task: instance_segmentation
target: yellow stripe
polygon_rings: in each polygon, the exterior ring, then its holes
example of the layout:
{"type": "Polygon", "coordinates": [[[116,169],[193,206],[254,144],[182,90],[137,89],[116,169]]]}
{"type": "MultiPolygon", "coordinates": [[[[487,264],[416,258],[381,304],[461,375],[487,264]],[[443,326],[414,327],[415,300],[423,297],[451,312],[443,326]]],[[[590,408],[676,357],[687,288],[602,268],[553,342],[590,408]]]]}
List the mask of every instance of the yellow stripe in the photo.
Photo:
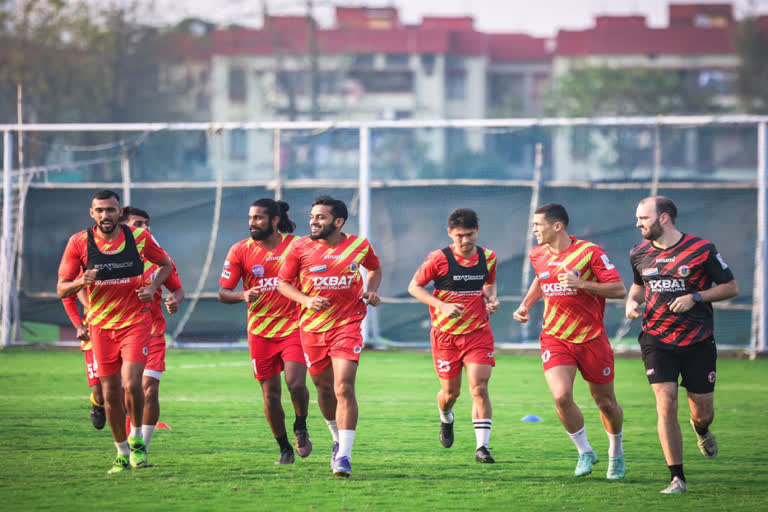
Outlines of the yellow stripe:
{"type": "MultiPolygon", "coordinates": [[[[549,323],[551,323],[555,316],[557,312],[557,306],[553,304],[550,309],[549,313],[545,319],[544,320],[544,324],[545,328],[549,323]]],[[[548,307],[551,304],[547,303],[548,307]]]]}
{"type": "Polygon", "coordinates": [[[474,319],[469,319],[455,329],[454,328],[454,333],[456,334],[460,334],[464,332],[473,322],[474,319]]]}
{"type": "Polygon", "coordinates": [[[493,252],[489,249],[485,249],[484,254],[486,258],[486,266],[489,273],[496,261],[496,257],[491,258],[493,252]]]}
{"type": "Polygon", "coordinates": [[[289,319],[289,317],[283,317],[274,327],[271,331],[266,334],[266,337],[270,338],[274,336],[285,324],[289,319]]]}
{"type": "Polygon", "coordinates": [[[583,342],[587,335],[590,331],[591,329],[589,325],[586,325],[582,330],[578,336],[571,341],[574,343],[579,343],[583,342]]]}
{"type": "MultiPolygon", "coordinates": [[[[359,237],[351,243],[343,252],[341,255],[341,260],[345,259],[366,240],[364,237],[359,237]]],[[[360,254],[357,254],[355,260],[355,261],[360,258],[360,254]]],[[[360,253],[364,256],[366,252],[367,254],[367,250],[360,253]]]]}
{"type": "MultiPolygon", "coordinates": [[[[335,306],[331,306],[318,314],[314,320],[304,327],[309,330],[317,326],[325,321],[330,317],[332,312],[335,310],[335,306]]],[[[314,313],[309,310],[306,311],[310,313],[310,315],[307,315],[307,320],[314,313]]]]}
{"type": "Polygon", "coordinates": [[[573,321],[559,337],[563,339],[567,338],[576,328],[580,324],[579,320],[574,320],[576,321],[573,321]]]}
{"type": "Polygon", "coordinates": [[[548,329],[547,330],[547,334],[554,335],[554,331],[555,332],[560,329],[560,328],[565,321],[567,317],[567,314],[563,314],[561,315],[560,315],[556,322],[554,326],[548,329]]]}

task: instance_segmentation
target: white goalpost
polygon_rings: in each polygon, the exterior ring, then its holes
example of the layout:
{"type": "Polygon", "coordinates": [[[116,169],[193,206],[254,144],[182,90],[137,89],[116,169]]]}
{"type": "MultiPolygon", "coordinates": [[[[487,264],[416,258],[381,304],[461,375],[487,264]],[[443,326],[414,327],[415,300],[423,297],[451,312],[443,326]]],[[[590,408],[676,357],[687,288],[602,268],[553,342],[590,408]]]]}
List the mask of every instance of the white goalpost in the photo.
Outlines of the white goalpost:
{"type": "MultiPolygon", "coordinates": [[[[746,351],[753,357],[767,350],[768,289],[768,241],[766,221],[768,194],[768,158],[766,154],[766,127],[768,116],[732,116],[670,116],[646,117],[506,119],[300,122],[77,124],[51,124],[1,125],[3,152],[2,237],[0,241],[0,314],[0,345],[4,347],[17,343],[14,326],[20,323],[18,304],[24,286],[21,269],[25,254],[23,240],[26,197],[29,189],[87,189],[120,188],[127,205],[133,191],[167,189],[211,190],[215,192],[214,209],[205,258],[196,283],[190,287],[187,307],[173,333],[173,339],[182,336],[199,300],[215,298],[216,293],[205,289],[218,236],[224,190],[258,187],[270,190],[278,200],[289,190],[336,189],[354,190],[358,203],[359,236],[372,237],[372,193],[406,187],[427,192],[444,187],[458,187],[469,190],[487,187],[498,190],[524,189],[530,191],[530,203],[526,209],[529,218],[539,201],[540,187],[611,191],[642,190],[654,195],[661,190],[755,190],[756,230],[752,304],[717,303],[716,309],[751,311],[750,340],[746,351]],[[440,129],[485,130],[543,128],[571,129],[576,127],[601,128],[631,127],[651,130],[653,153],[650,180],[542,179],[542,170],[545,148],[538,141],[531,167],[531,179],[494,179],[469,175],[453,178],[415,177],[407,179],[382,178],[372,174],[372,162],[378,155],[372,136],[378,130],[429,130],[440,129]],[[272,135],[271,179],[227,179],[218,165],[224,158],[213,158],[214,180],[178,181],[172,179],[145,181],[135,179],[127,153],[115,157],[14,168],[13,152],[14,134],[71,132],[141,133],[139,145],[158,132],[204,132],[208,134],[209,151],[223,152],[223,133],[236,130],[272,135]],[[757,134],[755,182],[741,180],[709,182],[676,180],[662,181],[662,128],[734,127],[754,128],[757,134]],[[305,131],[324,132],[330,130],[349,130],[357,133],[357,175],[353,178],[323,177],[287,177],[280,158],[287,145],[281,142],[281,135],[305,131]],[[119,161],[120,181],[50,182],[43,178],[62,169],[115,160],[119,161]]],[[[529,267],[524,264],[520,277],[520,293],[499,297],[512,309],[525,293],[531,279],[529,267]]],[[[369,317],[364,324],[363,334],[375,344],[381,338],[376,309],[369,308],[369,317]]],[[[403,296],[383,296],[382,303],[392,305],[416,303],[415,299],[403,296]]],[[[33,299],[55,298],[54,290],[24,292],[25,297],[33,299]]],[[[630,322],[623,322],[615,337],[621,340],[630,328],[630,322]]],[[[532,344],[502,343],[502,348],[531,348],[532,344]]],[[[525,262],[532,245],[529,236],[522,244],[525,262]]],[[[391,342],[394,346],[408,343],[391,342]]]]}

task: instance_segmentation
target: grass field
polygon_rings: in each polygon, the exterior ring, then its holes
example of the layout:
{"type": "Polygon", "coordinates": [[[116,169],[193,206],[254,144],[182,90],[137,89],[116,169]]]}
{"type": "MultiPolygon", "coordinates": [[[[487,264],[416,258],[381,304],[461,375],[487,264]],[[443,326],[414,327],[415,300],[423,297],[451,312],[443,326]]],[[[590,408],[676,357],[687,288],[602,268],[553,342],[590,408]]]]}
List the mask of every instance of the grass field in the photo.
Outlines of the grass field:
{"type": "Polygon", "coordinates": [[[667,497],[659,494],[669,478],[656,434],[653,398],[639,359],[617,359],[617,395],[625,413],[626,480],[612,484],[605,479],[608,442],[584,383],[578,379],[575,396],[585,412],[588,435],[601,460],[592,475],[578,479],[572,476],[577,453],[558,421],[536,356],[500,354],[490,386],[494,412],[491,446],[496,465],[474,463],[474,435],[470,418],[471,402],[466,388],[457,405],[456,442],[448,451],[439,444],[435,394],[439,386],[428,353],[374,352],[363,353],[358,382],[360,418],[353,455],[353,474],[349,480],[334,479],[329,468],[331,438],[314,401],[311,405],[309,426],[315,448],[311,456],[291,466],[274,466],[278,451],[264,419],[259,389],[251,374],[246,352],[171,351],[161,387],[162,419],[173,427],[156,433],[150,451],[151,468],[111,476],[106,474],[115,451],[108,429],[96,432],[90,423],[82,354],[78,351],[37,351],[13,349],[0,352],[0,505],[4,510],[316,510],[320,511],[469,510],[693,510],[768,511],[768,360],[719,360],[714,431],[721,447],[717,460],[708,460],[699,454],[688,421],[685,401],[680,410],[689,493],[667,497]],[[542,423],[520,422],[527,413],[541,416],[542,423]]]}

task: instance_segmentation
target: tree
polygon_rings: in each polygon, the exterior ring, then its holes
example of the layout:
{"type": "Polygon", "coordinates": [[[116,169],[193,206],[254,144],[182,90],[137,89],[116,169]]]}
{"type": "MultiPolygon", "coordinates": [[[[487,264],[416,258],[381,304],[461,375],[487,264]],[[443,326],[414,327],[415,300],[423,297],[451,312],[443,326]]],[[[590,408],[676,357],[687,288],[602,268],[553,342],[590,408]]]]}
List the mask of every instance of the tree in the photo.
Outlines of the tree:
{"type": "Polygon", "coordinates": [[[747,112],[757,114],[768,114],[768,36],[759,23],[758,19],[751,17],[742,19],[736,34],[735,41],[740,60],[737,85],[737,89],[743,107],[747,112]]]}

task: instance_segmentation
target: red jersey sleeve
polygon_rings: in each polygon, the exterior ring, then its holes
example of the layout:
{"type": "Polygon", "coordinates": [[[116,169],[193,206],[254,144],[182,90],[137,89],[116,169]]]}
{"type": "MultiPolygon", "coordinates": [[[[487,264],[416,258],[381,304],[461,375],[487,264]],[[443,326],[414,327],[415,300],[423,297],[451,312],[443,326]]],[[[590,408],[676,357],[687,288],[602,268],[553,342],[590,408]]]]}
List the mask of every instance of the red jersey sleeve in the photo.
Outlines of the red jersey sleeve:
{"type": "Polygon", "coordinates": [[[286,255],[283,264],[280,269],[278,275],[278,279],[281,281],[285,281],[294,283],[299,273],[301,246],[301,242],[297,241],[289,249],[286,255]]]}
{"type": "Polygon", "coordinates": [[[608,282],[613,282],[621,280],[620,276],[614,265],[605,253],[599,247],[595,247],[590,263],[590,267],[596,276],[599,282],[603,283],[608,282]]]}
{"type": "Polygon", "coordinates": [[[82,258],[84,246],[82,242],[82,233],[77,233],[70,238],[62,256],[58,272],[58,277],[67,280],[73,280],[78,277],[82,270],[82,258]]]}
{"type": "Polygon", "coordinates": [[[229,251],[223,266],[219,282],[220,287],[232,290],[236,288],[240,281],[242,273],[242,262],[241,262],[238,249],[240,245],[239,243],[232,246],[229,251]]]}
{"type": "Polygon", "coordinates": [[[170,275],[163,284],[165,288],[172,292],[183,287],[179,277],[175,263],[171,259],[172,270],[170,275]]]}
{"type": "Polygon", "coordinates": [[[420,286],[425,286],[429,283],[437,279],[446,273],[448,269],[447,261],[442,251],[435,251],[430,253],[414,275],[413,280],[420,286]]]}
{"type": "Polygon", "coordinates": [[[497,258],[494,251],[489,251],[491,255],[487,256],[488,276],[486,283],[490,285],[495,283],[496,279],[497,258]]]}
{"type": "Polygon", "coordinates": [[[380,261],[373,249],[373,248],[367,240],[368,247],[368,251],[363,259],[361,263],[363,267],[369,270],[377,270],[380,266],[380,261]]]}
{"type": "Polygon", "coordinates": [[[153,263],[160,265],[162,262],[166,255],[165,251],[159,246],[150,232],[144,229],[139,230],[139,228],[131,228],[136,241],[137,247],[143,244],[142,251],[142,258],[153,263]]]}
{"type": "Polygon", "coordinates": [[[77,295],[72,295],[72,296],[62,299],[62,304],[73,326],[76,328],[83,324],[83,321],[77,306],[77,295]]]}

